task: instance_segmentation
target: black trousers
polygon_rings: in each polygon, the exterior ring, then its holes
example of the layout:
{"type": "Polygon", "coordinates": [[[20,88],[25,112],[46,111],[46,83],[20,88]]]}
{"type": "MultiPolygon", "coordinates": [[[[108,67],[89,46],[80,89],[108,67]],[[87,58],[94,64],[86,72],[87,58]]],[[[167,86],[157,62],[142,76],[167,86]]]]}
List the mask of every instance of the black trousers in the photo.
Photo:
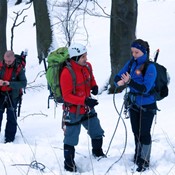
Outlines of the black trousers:
{"type": "Polygon", "coordinates": [[[130,119],[132,130],[134,134],[135,141],[136,145],[138,143],[147,145],[151,144],[151,128],[154,116],[156,112],[156,105],[155,103],[151,105],[145,105],[142,109],[134,105],[130,108],[129,113],[130,111],[130,119]]]}
{"type": "Polygon", "coordinates": [[[6,108],[6,110],[7,120],[5,130],[5,137],[6,141],[10,141],[9,142],[14,140],[15,139],[15,135],[17,130],[17,118],[16,111],[17,107],[18,99],[12,99],[10,95],[8,94],[7,93],[2,95],[2,93],[0,93],[0,130],[1,128],[2,121],[3,119],[3,115],[5,111],[6,108]]]}

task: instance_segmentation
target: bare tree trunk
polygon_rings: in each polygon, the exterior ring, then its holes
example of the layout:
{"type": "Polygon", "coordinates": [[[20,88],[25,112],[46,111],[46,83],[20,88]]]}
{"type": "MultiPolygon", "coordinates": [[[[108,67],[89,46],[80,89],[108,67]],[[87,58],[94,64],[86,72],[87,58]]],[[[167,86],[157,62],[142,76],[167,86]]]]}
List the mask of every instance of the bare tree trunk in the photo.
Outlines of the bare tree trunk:
{"type": "Polygon", "coordinates": [[[0,0],[0,60],[4,59],[3,58],[3,56],[7,49],[6,40],[6,31],[7,15],[7,0],[0,0]]]}
{"type": "Polygon", "coordinates": [[[114,85],[114,77],[117,72],[121,69],[126,62],[128,60],[131,58],[131,54],[130,47],[131,43],[135,38],[135,34],[137,19],[137,0],[122,0],[124,1],[118,0],[112,0],[111,17],[110,39],[110,47],[111,67],[111,76],[109,82],[110,86],[109,91],[109,93],[114,93],[115,88],[114,85]]]}
{"type": "Polygon", "coordinates": [[[37,47],[38,53],[39,63],[41,63],[43,59],[47,57],[49,52],[49,49],[51,45],[52,41],[52,32],[51,27],[48,10],[47,5],[47,0],[33,0],[34,10],[36,22],[36,31],[37,43],[37,47]]]}

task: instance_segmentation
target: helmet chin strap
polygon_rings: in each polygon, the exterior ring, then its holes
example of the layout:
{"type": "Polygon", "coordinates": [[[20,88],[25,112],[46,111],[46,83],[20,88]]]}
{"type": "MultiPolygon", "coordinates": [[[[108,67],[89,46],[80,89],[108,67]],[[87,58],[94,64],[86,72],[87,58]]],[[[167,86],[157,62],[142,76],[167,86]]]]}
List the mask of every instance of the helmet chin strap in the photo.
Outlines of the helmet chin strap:
{"type": "Polygon", "coordinates": [[[75,61],[78,62],[78,57],[77,55],[75,61]]]}

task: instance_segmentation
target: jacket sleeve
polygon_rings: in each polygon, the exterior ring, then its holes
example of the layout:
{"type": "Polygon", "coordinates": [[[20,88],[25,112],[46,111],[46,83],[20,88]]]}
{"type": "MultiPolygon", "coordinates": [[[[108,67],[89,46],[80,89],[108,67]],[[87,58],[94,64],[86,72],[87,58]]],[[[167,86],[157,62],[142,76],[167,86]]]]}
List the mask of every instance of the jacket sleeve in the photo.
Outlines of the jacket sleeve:
{"type": "Polygon", "coordinates": [[[128,85],[136,90],[141,93],[147,94],[155,85],[155,81],[157,76],[157,72],[155,67],[154,64],[149,64],[149,66],[148,66],[144,76],[143,78],[143,82],[142,84],[138,83],[135,81],[131,79],[130,83],[128,85]]]}
{"type": "Polygon", "coordinates": [[[136,90],[141,93],[142,93],[146,92],[146,88],[144,84],[140,84],[131,79],[129,84],[128,85],[136,90]]]}
{"type": "Polygon", "coordinates": [[[84,105],[85,97],[86,96],[78,96],[73,94],[73,83],[71,74],[67,68],[64,68],[62,72],[60,77],[60,81],[61,89],[64,101],[68,103],[70,103],[76,105],[84,105]]]}
{"type": "Polygon", "coordinates": [[[27,81],[24,68],[23,67],[17,76],[15,80],[10,81],[9,87],[13,88],[11,89],[16,89],[25,88],[27,84],[27,81]]]}

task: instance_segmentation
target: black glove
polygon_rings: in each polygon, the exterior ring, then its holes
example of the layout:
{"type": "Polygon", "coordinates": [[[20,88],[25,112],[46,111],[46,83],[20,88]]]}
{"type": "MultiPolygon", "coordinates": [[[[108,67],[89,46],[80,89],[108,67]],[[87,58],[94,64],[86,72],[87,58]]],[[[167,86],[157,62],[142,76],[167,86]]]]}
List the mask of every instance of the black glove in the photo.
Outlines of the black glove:
{"type": "Polygon", "coordinates": [[[126,84],[121,86],[116,87],[116,89],[115,93],[120,93],[128,86],[126,84]]]}
{"type": "Polygon", "coordinates": [[[92,108],[96,105],[98,105],[98,101],[95,99],[90,98],[86,98],[85,100],[85,104],[91,108],[92,108]]]}
{"type": "Polygon", "coordinates": [[[98,93],[98,86],[96,85],[97,86],[93,86],[91,90],[93,90],[90,92],[94,95],[97,95],[98,93]]]}

